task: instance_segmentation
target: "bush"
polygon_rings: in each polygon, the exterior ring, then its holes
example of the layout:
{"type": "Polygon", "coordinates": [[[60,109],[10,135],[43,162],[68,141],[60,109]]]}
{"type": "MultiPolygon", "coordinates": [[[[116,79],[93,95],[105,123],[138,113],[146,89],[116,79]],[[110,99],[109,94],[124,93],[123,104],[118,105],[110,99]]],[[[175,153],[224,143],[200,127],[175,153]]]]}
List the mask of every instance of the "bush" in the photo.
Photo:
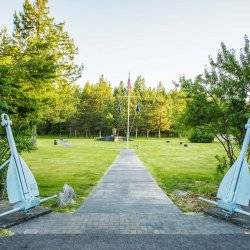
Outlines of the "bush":
{"type": "Polygon", "coordinates": [[[212,143],[214,139],[214,135],[206,129],[202,128],[198,127],[200,128],[194,128],[191,132],[188,138],[190,142],[197,143],[212,143]]]}
{"type": "Polygon", "coordinates": [[[221,156],[217,155],[215,157],[217,161],[216,172],[219,175],[224,175],[226,171],[229,167],[230,166],[228,161],[226,157],[225,156],[221,156]]]}

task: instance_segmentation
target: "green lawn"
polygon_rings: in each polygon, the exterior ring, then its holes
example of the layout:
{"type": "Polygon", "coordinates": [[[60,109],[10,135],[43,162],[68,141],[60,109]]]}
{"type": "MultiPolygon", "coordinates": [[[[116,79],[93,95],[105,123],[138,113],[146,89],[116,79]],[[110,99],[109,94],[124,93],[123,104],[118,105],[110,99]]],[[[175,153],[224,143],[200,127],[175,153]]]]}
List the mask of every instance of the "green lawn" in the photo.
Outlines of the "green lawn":
{"type": "MultiPolygon", "coordinates": [[[[38,139],[38,150],[23,153],[22,155],[28,165],[31,169],[38,183],[41,196],[47,196],[52,195],[61,191],[64,184],[67,183],[73,187],[77,195],[76,205],[70,207],[69,210],[73,209],[78,206],[87,196],[103,175],[115,158],[119,151],[115,144],[83,139],[77,139],[71,140],[72,147],[66,147],[59,145],[53,145],[53,139],[38,139]]],[[[49,205],[53,205],[52,201],[49,205]]]]}
{"type": "MultiPolygon", "coordinates": [[[[197,203],[197,196],[202,195],[211,196],[217,190],[218,178],[215,177],[216,161],[214,157],[217,154],[223,154],[223,150],[218,143],[208,144],[193,144],[189,143],[187,148],[181,145],[179,139],[138,139],[130,143],[130,147],[134,149],[153,175],[163,190],[173,198],[175,202],[185,210],[196,210],[200,208],[200,203],[197,203]],[[180,197],[176,195],[176,190],[189,191],[186,197],[180,197]],[[166,140],[170,140],[170,143],[166,143],[166,140]]],[[[41,195],[46,196],[59,192],[62,188],[64,183],[72,185],[76,192],[77,196],[77,201],[75,205],[70,207],[69,210],[77,207],[84,199],[98,182],[115,158],[121,148],[125,148],[126,144],[122,142],[117,143],[83,139],[71,139],[72,147],[54,146],[52,139],[41,139],[38,140],[38,149],[29,153],[23,153],[23,157],[32,170],[38,182],[41,195]]]]}
{"type": "Polygon", "coordinates": [[[188,147],[185,147],[181,144],[179,139],[167,139],[161,140],[151,140],[139,141],[137,147],[135,147],[137,153],[165,192],[185,211],[200,211],[205,204],[198,200],[198,196],[215,196],[220,178],[216,174],[216,168],[217,162],[214,156],[217,154],[220,155],[224,155],[223,149],[219,143],[204,144],[196,143],[188,143],[188,147]],[[180,197],[176,191],[188,191],[187,195],[180,197]],[[166,144],[166,140],[171,142],[166,144]]]}

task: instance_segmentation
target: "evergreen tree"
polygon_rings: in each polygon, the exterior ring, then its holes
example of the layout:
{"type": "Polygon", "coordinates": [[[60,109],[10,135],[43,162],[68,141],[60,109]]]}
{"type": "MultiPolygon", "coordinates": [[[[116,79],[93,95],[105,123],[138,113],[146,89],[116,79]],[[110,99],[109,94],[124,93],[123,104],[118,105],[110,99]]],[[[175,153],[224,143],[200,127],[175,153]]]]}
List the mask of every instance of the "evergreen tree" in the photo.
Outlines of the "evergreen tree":
{"type": "Polygon", "coordinates": [[[82,124],[82,129],[85,130],[85,134],[93,135],[102,134],[101,132],[110,133],[113,126],[113,102],[112,87],[104,77],[102,74],[96,84],[92,84],[88,82],[84,85],[80,99],[78,114],[78,124],[82,124]]]}

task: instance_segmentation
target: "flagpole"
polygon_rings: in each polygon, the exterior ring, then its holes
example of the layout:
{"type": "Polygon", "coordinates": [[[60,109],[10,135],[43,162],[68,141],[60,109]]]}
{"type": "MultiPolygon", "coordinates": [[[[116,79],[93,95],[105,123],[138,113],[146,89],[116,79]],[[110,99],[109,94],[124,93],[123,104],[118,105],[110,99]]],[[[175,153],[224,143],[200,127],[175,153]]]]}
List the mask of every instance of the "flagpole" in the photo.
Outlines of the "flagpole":
{"type": "MultiPolygon", "coordinates": [[[[127,92],[127,134],[126,138],[127,144],[127,149],[129,149],[129,138],[130,130],[129,132],[130,128],[130,90],[128,85],[127,92]]],[[[130,80],[130,72],[129,74],[129,82],[130,80]]]]}

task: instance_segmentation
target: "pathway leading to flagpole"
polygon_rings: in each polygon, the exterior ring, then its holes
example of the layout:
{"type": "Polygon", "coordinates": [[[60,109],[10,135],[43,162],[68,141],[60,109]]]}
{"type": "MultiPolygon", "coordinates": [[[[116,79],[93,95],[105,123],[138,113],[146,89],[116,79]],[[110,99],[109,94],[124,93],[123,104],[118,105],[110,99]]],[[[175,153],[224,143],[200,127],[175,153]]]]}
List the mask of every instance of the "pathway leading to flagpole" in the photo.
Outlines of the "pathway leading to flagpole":
{"type": "Polygon", "coordinates": [[[132,150],[126,150],[122,150],[119,156],[98,186],[78,211],[78,213],[84,213],[88,212],[97,213],[110,213],[120,214],[124,213],[135,214],[142,214],[170,213],[179,214],[180,211],[158,186],[155,181],[132,150]]]}
{"type": "Polygon", "coordinates": [[[118,157],[101,181],[76,213],[72,214],[60,214],[53,213],[33,220],[21,225],[11,228],[15,233],[20,234],[101,234],[239,234],[244,233],[242,229],[234,225],[200,214],[183,214],[166,195],[161,189],[136,155],[132,150],[126,149],[121,151],[118,157]]]}

